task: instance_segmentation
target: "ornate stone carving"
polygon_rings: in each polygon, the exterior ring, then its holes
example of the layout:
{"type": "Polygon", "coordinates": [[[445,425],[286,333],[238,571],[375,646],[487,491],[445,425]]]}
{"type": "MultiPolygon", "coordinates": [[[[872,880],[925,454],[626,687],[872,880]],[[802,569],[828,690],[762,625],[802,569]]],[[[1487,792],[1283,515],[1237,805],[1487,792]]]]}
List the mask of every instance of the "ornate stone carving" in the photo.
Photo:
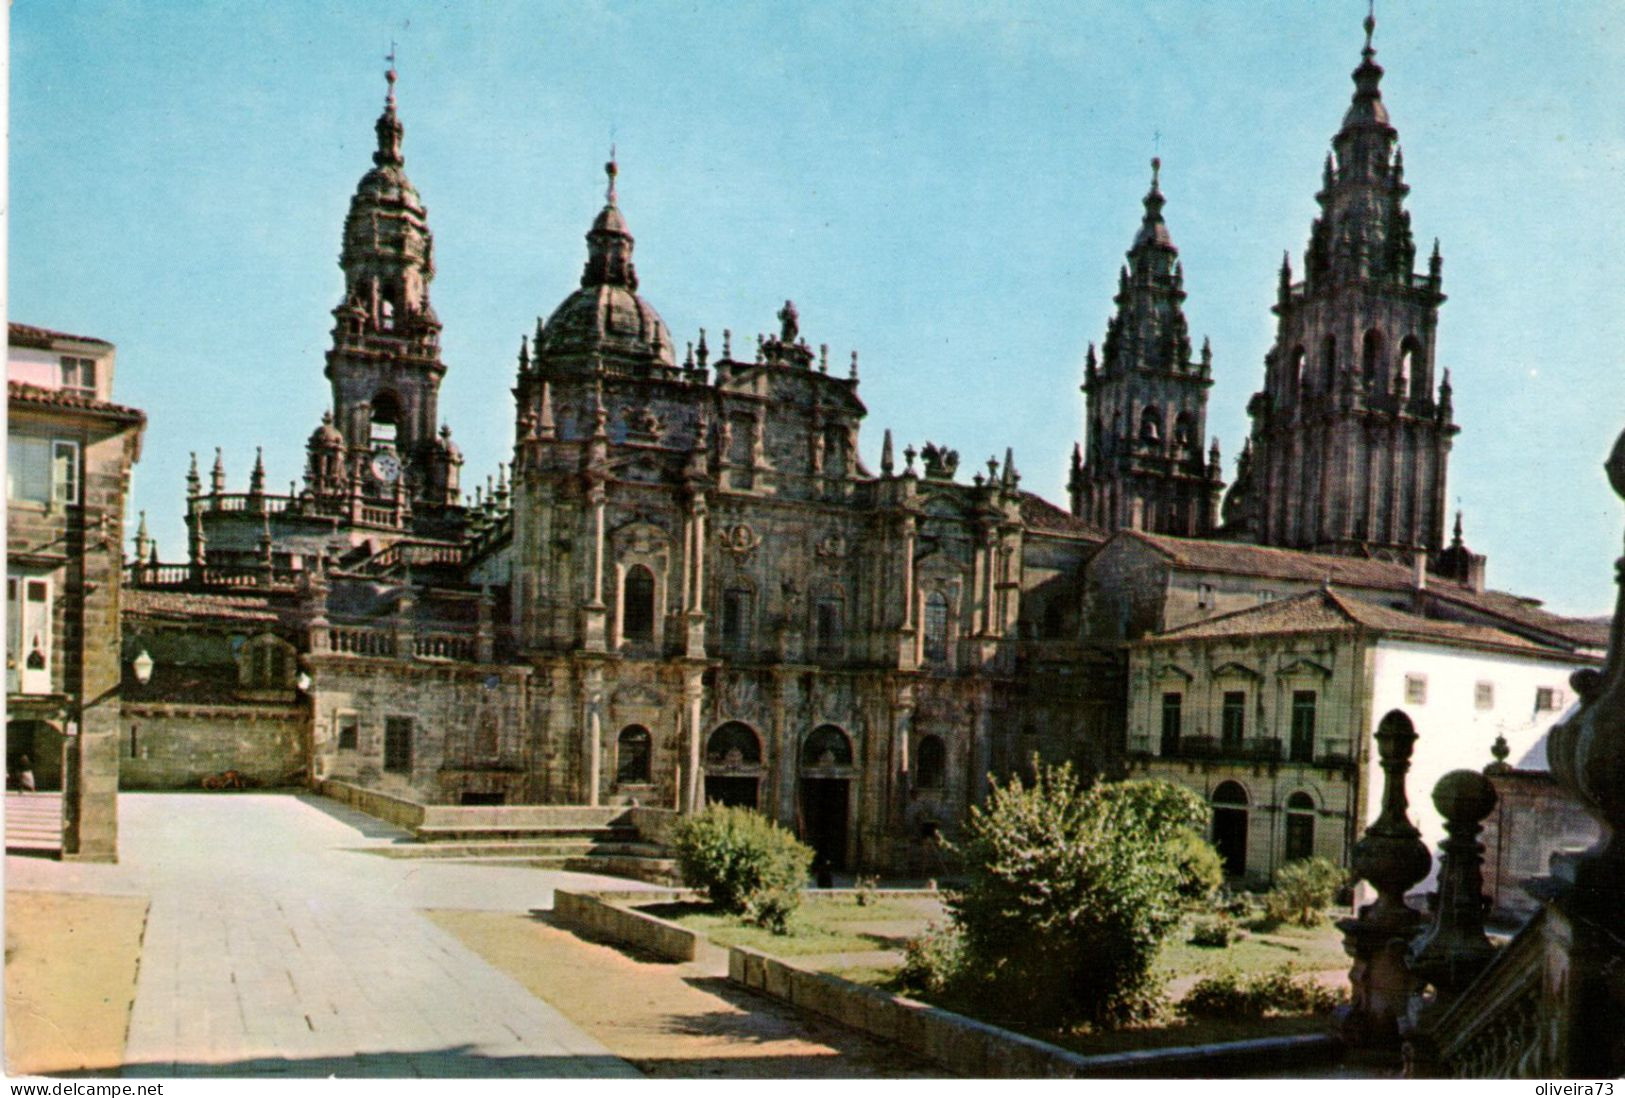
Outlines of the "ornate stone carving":
{"type": "Polygon", "coordinates": [[[762,538],[747,523],[738,523],[722,528],[717,536],[724,551],[741,558],[746,558],[762,544],[762,538]]]}
{"type": "Polygon", "coordinates": [[[838,531],[834,531],[819,541],[815,548],[815,553],[819,558],[828,559],[845,559],[849,554],[850,549],[846,537],[838,531]]]}

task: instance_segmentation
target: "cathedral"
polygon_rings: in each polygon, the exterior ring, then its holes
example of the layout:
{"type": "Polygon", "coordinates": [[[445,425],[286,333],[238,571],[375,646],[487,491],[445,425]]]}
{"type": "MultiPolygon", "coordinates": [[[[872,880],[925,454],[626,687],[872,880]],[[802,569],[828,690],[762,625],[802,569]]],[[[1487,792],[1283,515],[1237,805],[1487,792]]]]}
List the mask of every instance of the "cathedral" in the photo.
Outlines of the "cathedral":
{"type": "MultiPolygon", "coordinates": [[[[465,496],[460,451],[437,413],[441,322],[430,302],[435,248],[424,205],[407,177],[392,68],[372,162],[351,200],[339,248],[345,283],[324,365],[333,405],[309,437],[304,484],[277,494],[257,461],[245,492],[230,492],[218,452],[206,489],[195,459],[186,489],[188,562],[164,565],[142,528],[124,611],[126,788],[194,784],[200,759],[274,779],[342,783],[420,804],[642,805],[687,812],[711,801],[752,806],[799,832],[830,867],[926,873],[993,780],[1047,759],[1110,776],[1133,767],[1129,651],[1144,638],[1186,623],[1165,612],[1188,579],[1196,618],[1233,612],[1234,577],[1281,573],[1271,598],[1338,582],[1357,596],[1502,628],[1567,654],[1586,651],[1590,634],[1524,600],[1483,590],[1483,558],[1444,540],[1447,461],[1454,433],[1449,379],[1434,377],[1441,262],[1437,245],[1419,274],[1397,135],[1382,101],[1369,21],[1353,99],[1328,156],[1300,282],[1283,263],[1274,309],[1278,327],[1229,492],[1205,422],[1215,354],[1187,330],[1183,271],[1165,214],[1157,160],[1100,349],[1087,355],[1083,442],[1072,453],[1068,509],[1024,491],[1011,448],[966,472],[952,449],[883,443],[877,470],[860,459],[859,356],[833,364],[787,299],[769,335],[700,332],[682,354],[639,280],[614,158],[606,166],[605,204],[588,229],[579,286],[518,339],[511,462],[465,496]],[[1147,552],[1173,561],[1189,547],[1199,565],[1146,566],[1147,552]]],[[[1356,784],[1370,755],[1363,740],[1329,766],[1356,784]]]]}

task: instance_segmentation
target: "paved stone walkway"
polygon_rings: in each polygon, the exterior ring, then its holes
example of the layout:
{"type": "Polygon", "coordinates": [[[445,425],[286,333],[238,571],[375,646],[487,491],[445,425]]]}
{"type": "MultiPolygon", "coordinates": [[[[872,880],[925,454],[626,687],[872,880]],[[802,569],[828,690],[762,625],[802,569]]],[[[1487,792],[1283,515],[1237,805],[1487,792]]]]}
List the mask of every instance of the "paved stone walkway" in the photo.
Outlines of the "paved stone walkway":
{"type": "Polygon", "coordinates": [[[149,896],[151,900],[127,1045],[125,1075],[472,1076],[637,1076],[635,1069],[420,914],[428,907],[520,911],[552,906],[551,886],[633,888],[625,881],[582,874],[377,857],[360,849],[403,840],[405,833],[321,798],[247,794],[127,795],[120,796],[121,862],[111,867],[8,857],[6,888],[149,896]]]}

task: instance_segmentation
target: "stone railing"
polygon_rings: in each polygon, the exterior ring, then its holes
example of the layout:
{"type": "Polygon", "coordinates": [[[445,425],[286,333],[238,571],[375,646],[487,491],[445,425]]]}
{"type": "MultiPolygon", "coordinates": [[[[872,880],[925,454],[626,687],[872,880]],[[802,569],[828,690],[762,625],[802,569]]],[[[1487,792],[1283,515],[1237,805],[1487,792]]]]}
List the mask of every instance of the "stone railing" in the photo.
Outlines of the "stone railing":
{"type": "Polygon", "coordinates": [[[1249,737],[1237,740],[1227,740],[1221,737],[1205,736],[1182,736],[1172,745],[1172,752],[1164,752],[1164,756],[1185,759],[1207,759],[1223,761],[1252,761],[1275,762],[1281,759],[1282,743],[1273,737],[1249,737]]]}
{"type": "Polygon", "coordinates": [[[287,591],[296,589],[304,573],[297,571],[266,569],[262,567],[243,567],[229,568],[205,566],[197,568],[189,564],[126,564],[123,570],[123,581],[126,586],[151,589],[253,589],[287,591]]]}

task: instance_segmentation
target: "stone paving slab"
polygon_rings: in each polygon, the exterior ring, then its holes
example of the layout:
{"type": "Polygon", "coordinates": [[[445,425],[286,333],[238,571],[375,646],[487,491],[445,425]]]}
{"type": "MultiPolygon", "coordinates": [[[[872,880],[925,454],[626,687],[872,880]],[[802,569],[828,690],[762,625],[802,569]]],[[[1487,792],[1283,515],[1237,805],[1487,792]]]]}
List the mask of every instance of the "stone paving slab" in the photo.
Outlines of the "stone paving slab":
{"type": "Polygon", "coordinates": [[[397,841],[406,833],[317,798],[251,794],[207,795],[122,794],[120,864],[103,866],[7,858],[7,888],[150,896],[151,902],[126,1050],[125,1075],[478,1076],[482,1075],[636,1077],[639,1072],[419,913],[434,906],[520,911],[551,906],[551,886],[626,888],[627,882],[592,875],[473,865],[406,862],[364,856],[364,848],[397,841]]]}

